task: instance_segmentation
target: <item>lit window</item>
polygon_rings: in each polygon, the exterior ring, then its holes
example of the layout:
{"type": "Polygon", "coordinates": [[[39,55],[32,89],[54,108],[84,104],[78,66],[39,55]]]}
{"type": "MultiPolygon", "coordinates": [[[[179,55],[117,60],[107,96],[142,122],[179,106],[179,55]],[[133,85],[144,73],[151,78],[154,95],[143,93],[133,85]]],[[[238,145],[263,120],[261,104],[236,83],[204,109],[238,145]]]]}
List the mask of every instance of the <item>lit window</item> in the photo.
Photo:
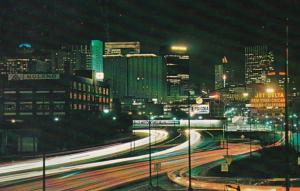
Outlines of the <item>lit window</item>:
{"type": "Polygon", "coordinates": [[[76,82],[73,82],[73,89],[74,89],[78,88],[76,86],[76,82]]]}

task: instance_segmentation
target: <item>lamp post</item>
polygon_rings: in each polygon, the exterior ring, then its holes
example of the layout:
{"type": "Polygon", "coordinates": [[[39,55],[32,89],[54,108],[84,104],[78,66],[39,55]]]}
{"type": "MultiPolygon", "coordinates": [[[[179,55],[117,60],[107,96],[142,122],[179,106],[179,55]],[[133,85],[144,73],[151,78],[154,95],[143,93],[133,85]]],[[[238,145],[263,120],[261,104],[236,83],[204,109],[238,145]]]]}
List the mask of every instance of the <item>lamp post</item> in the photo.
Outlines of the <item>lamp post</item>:
{"type": "Polygon", "coordinates": [[[191,114],[190,109],[191,111],[190,106],[190,99],[191,91],[188,91],[188,158],[189,174],[189,182],[188,191],[192,191],[191,180],[191,172],[192,174],[191,169],[191,141],[190,137],[191,133],[190,120],[191,114]]]}
{"type": "Polygon", "coordinates": [[[150,111],[149,116],[148,126],[149,134],[149,185],[151,189],[153,187],[152,182],[152,160],[151,151],[152,153],[151,148],[151,120],[153,120],[152,114],[150,111]]]}
{"type": "Polygon", "coordinates": [[[288,75],[289,77],[288,70],[288,60],[289,62],[288,51],[289,41],[288,37],[289,32],[288,27],[288,17],[286,20],[286,47],[285,51],[286,55],[285,72],[284,88],[285,92],[285,132],[285,142],[286,168],[286,174],[285,181],[286,191],[289,191],[290,186],[290,182],[289,167],[290,169],[289,160],[289,138],[289,132],[288,109],[288,85],[289,87],[288,80],[288,75]]]}
{"type": "MultiPolygon", "coordinates": [[[[47,190],[46,189],[46,156],[45,151],[46,153],[45,149],[46,151],[45,146],[45,137],[42,138],[44,139],[40,142],[42,142],[42,156],[43,160],[42,158],[43,170],[43,191],[47,190]]],[[[43,96],[43,115],[45,118],[45,96],[43,96]]],[[[43,136],[46,136],[45,135],[45,127],[44,130],[42,132],[43,136]]]]}
{"type": "Polygon", "coordinates": [[[250,123],[249,121],[250,127],[249,137],[249,141],[250,149],[249,147],[250,151],[250,155],[249,155],[251,159],[252,153],[252,146],[251,133],[251,129],[252,121],[251,116],[251,112],[249,109],[249,113],[250,123]]]}

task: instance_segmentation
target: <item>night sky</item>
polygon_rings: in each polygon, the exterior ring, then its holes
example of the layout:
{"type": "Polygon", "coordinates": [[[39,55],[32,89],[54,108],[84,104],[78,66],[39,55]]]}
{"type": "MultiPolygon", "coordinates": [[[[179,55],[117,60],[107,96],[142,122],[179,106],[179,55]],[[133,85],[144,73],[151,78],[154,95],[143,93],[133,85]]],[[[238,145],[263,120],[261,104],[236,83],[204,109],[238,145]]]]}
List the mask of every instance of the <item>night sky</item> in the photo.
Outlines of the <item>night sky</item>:
{"type": "Polygon", "coordinates": [[[243,51],[245,46],[265,44],[275,53],[275,65],[282,65],[285,61],[285,32],[286,18],[289,17],[290,67],[291,74],[299,81],[300,69],[296,67],[300,58],[300,2],[296,0],[275,0],[271,1],[255,0],[236,1],[230,0],[184,1],[166,0],[64,0],[0,0],[0,54],[5,55],[13,53],[19,43],[26,42],[32,43],[35,48],[50,49],[56,48],[63,44],[75,44],[92,39],[100,39],[104,41],[140,41],[143,53],[158,53],[159,47],[163,45],[169,45],[176,43],[186,44],[189,48],[192,61],[191,72],[193,82],[199,84],[203,82],[213,85],[213,65],[219,62],[224,55],[237,71],[238,80],[243,81],[244,65],[243,51]]]}

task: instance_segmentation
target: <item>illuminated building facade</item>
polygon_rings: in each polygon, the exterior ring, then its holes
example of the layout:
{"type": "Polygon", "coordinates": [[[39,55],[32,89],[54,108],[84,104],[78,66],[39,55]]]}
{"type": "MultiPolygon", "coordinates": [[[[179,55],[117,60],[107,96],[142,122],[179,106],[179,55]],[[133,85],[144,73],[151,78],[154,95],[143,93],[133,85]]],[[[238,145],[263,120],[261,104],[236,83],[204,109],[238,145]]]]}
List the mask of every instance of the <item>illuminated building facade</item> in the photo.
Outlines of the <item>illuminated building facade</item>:
{"type": "Polygon", "coordinates": [[[51,61],[48,56],[49,55],[38,54],[35,52],[31,44],[27,43],[21,43],[23,44],[19,44],[15,54],[16,55],[5,57],[0,58],[0,75],[4,75],[20,73],[33,73],[37,72],[42,73],[47,73],[51,72],[51,61]]]}
{"type": "Polygon", "coordinates": [[[105,80],[110,84],[111,88],[112,97],[117,98],[123,98],[127,97],[143,99],[150,101],[154,100],[160,103],[165,99],[166,95],[166,83],[165,79],[166,73],[166,69],[161,57],[154,54],[127,54],[126,56],[120,55],[104,55],[104,64],[105,80]]]}
{"type": "Polygon", "coordinates": [[[248,84],[259,84],[259,83],[263,84],[267,83],[268,79],[266,78],[268,78],[267,74],[274,71],[273,65],[274,59],[274,58],[273,54],[269,51],[267,46],[263,45],[260,46],[246,47],[244,52],[245,54],[245,83],[248,84]]]}
{"type": "Polygon", "coordinates": [[[135,54],[140,54],[140,42],[105,42],[105,55],[118,55],[135,54]]]}
{"type": "Polygon", "coordinates": [[[165,84],[166,68],[164,64],[161,57],[154,54],[126,54],[127,60],[127,76],[128,74],[127,83],[127,96],[131,97],[140,98],[145,98],[150,101],[154,100],[154,101],[159,103],[164,101],[165,97],[165,90],[166,82],[165,84]]]}
{"type": "Polygon", "coordinates": [[[96,79],[101,81],[104,79],[103,66],[103,42],[99,40],[93,40],[89,43],[80,45],[72,45],[71,50],[68,54],[69,58],[67,59],[72,70],[93,70],[97,73],[95,73],[95,77],[96,79]]]}
{"type": "Polygon", "coordinates": [[[215,89],[219,89],[227,87],[230,83],[231,82],[233,82],[233,70],[231,70],[231,68],[226,57],[225,57],[221,60],[223,61],[219,64],[216,64],[214,69],[215,79],[215,89]]]}
{"type": "Polygon", "coordinates": [[[0,61],[0,74],[6,75],[8,74],[21,73],[40,72],[50,72],[51,70],[50,59],[44,58],[45,59],[33,58],[24,57],[24,58],[17,57],[15,58],[5,58],[0,61]]]}
{"type": "Polygon", "coordinates": [[[122,55],[104,55],[104,72],[105,74],[104,79],[110,86],[111,91],[111,95],[113,98],[117,98],[119,99],[127,96],[127,86],[128,82],[127,67],[127,57],[122,55]]]}
{"type": "Polygon", "coordinates": [[[187,94],[188,87],[190,75],[189,68],[190,62],[190,58],[187,52],[187,47],[183,46],[173,46],[169,48],[163,47],[161,49],[160,54],[163,55],[164,64],[166,65],[166,76],[167,90],[167,94],[168,100],[173,100],[180,99],[181,96],[186,96],[187,94]]]}
{"type": "Polygon", "coordinates": [[[0,114],[5,121],[16,120],[22,120],[28,118],[32,118],[32,116],[39,116],[43,115],[55,117],[55,116],[62,117],[68,116],[77,111],[84,112],[100,112],[106,109],[110,109],[112,100],[110,98],[109,88],[100,82],[95,81],[91,79],[78,76],[68,77],[64,77],[59,74],[55,74],[14,74],[8,75],[8,77],[3,85],[3,99],[1,100],[2,110],[0,114]]]}
{"type": "Polygon", "coordinates": [[[91,43],[91,57],[92,55],[91,62],[91,69],[95,71],[96,75],[96,80],[98,80],[102,81],[104,79],[103,64],[103,42],[99,40],[92,40],[91,43]]]}
{"type": "MultiPolygon", "coordinates": [[[[101,82],[92,79],[79,76],[65,76],[56,73],[42,74],[11,74],[6,77],[0,76],[1,81],[0,118],[2,122],[8,130],[0,129],[0,136],[7,137],[0,142],[0,153],[34,152],[38,151],[40,132],[45,126],[53,124],[50,122],[67,121],[71,124],[74,117],[84,120],[93,115],[96,116],[105,110],[110,110],[112,102],[110,96],[109,88],[101,82]],[[37,120],[45,120],[45,124],[36,124],[34,129],[31,124],[37,120]]],[[[50,126],[56,131],[54,126],[50,126]]]]}

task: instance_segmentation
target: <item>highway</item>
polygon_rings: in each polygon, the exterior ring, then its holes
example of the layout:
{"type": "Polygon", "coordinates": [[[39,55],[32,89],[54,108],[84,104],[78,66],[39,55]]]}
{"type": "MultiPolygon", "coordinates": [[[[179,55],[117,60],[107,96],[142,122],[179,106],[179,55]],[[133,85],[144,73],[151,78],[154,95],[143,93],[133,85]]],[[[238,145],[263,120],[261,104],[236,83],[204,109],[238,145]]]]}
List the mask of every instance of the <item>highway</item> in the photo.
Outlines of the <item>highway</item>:
{"type": "MultiPolygon", "coordinates": [[[[47,170],[46,173],[48,175],[52,175],[61,173],[65,173],[73,171],[78,171],[86,169],[103,167],[104,166],[111,165],[115,165],[120,163],[137,161],[140,160],[145,160],[149,158],[149,154],[144,154],[146,155],[142,155],[131,157],[122,158],[110,160],[89,163],[77,165],[63,166],[47,170]]],[[[20,172],[7,175],[3,174],[0,178],[0,182],[2,183],[11,181],[24,180],[30,178],[40,177],[42,173],[41,169],[35,170],[27,168],[24,168],[24,172],[20,172]]],[[[166,157],[170,154],[179,151],[185,150],[188,146],[188,142],[187,141],[183,143],[165,150],[154,153],[152,155],[153,158],[166,157]]],[[[193,130],[191,132],[191,144],[193,147],[198,145],[200,141],[200,133],[197,132],[193,130]]],[[[19,165],[17,169],[20,169],[19,165]]],[[[18,171],[13,171],[16,172],[18,171]]]]}
{"type": "MultiPolygon", "coordinates": [[[[149,170],[148,155],[137,156],[124,158],[91,163],[58,168],[47,170],[48,177],[46,182],[47,190],[55,191],[66,190],[93,191],[100,190],[113,189],[129,183],[135,181],[147,178],[149,177],[149,170]],[[58,170],[55,172],[52,170],[58,170]]],[[[171,154],[182,150],[187,148],[187,141],[174,147],[153,154],[152,167],[156,163],[161,163],[161,169],[158,174],[167,174],[170,180],[182,186],[187,186],[188,182],[186,175],[188,164],[188,158],[187,154],[183,154],[175,156],[171,154]]],[[[33,191],[42,189],[41,173],[40,171],[34,176],[28,176],[27,178],[21,174],[19,178],[8,181],[8,179],[2,181],[0,185],[0,190],[11,191],[21,190],[24,191],[33,191]]],[[[223,159],[223,157],[226,153],[226,149],[215,149],[217,150],[203,151],[197,151],[192,154],[192,166],[194,167],[206,164],[223,159]]],[[[224,190],[226,183],[218,182],[216,177],[216,182],[212,181],[210,182],[193,179],[192,184],[193,188],[205,188],[208,190],[224,190]]],[[[235,143],[237,144],[230,143],[228,149],[230,155],[238,155],[247,154],[249,151],[249,145],[247,144],[235,143]]],[[[265,186],[241,185],[242,190],[248,190],[281,191],[283,188],[279,186],[265,186]]],[[[199,144],[201,137],[199,133],[193,130],[191,133],[191,138],[193,147],[199,144]]],[[[253,152],[262,148],[258,145],[253,145],[252,150],[253,152]]],[[[153,170],[153,181],[156,174],[153,170]]],[[[299,190],[299,188],[291,188],[291,190],[299,190]]]]}
{"type": "MultiPolygon", "coordinates": [[[[46,160],[46,167],[57,166],[62,166],[70,164],[74,165],[78,163],[83,163],[87,161],[98,160],[113,156],[117,154],[126,152],[130,150],[133,144],[134,144],[136,148],[141,147],[146,147],[149,143],[149,136],[141,139],[121,144],[110,146],[104,148],[72,154],[64,155],[63,156],[49,157],[46,160]]],[[[9,173],[14,173],[31,170],[35,170],[42,167],[42,163],[41,159],[32,159],[34,160],[29,160],[17,162],[7,163],[0,165],[0,177],[9,173]]],[[[151,130],[151,144],[158,143],[164,141],[168,138],[168,132],[164,130],[151,130]]],[[[148,130],[135,130],[135,133],[148,133],[148,130]]]]}
{"type": "MultiPolygon", "coordinates": [[[[149,166],[148,161],[143,161],[130,164],[125,164],[117,166],[100,169],[94,169],[91,171],[82,172],[78,174],[71,174],[73,175],[66,174],[47,178],[47,190],[78,190],[82,191],[87,190],[102,190],[115,187],[133,181],[139,180],[145,178],[149,177],[149,166]]],[[[158,174],[166,173],[186,168],[188,163],[186,154],[182,155],[171,157],[154,160],[153,163],[161,163],[161,170],[158,174]]],[[[224,154],[226,153],[226,149],[221,149],[217,150],[193,153],[192,158],[192,165],[195,166],[208,163],[213,161],[222,159],[224,154]]],[[[31,181],[23,183],[19,185],[10,185],[5,187],[5,190],[9,191],[12,190],[41,190],[41,179],[36,179],[31,181]]],[[[236,144],[229,144],[229,150],[231,154],[240,154],[248,152],[249,148],[248,145],[236,144]]]]}

